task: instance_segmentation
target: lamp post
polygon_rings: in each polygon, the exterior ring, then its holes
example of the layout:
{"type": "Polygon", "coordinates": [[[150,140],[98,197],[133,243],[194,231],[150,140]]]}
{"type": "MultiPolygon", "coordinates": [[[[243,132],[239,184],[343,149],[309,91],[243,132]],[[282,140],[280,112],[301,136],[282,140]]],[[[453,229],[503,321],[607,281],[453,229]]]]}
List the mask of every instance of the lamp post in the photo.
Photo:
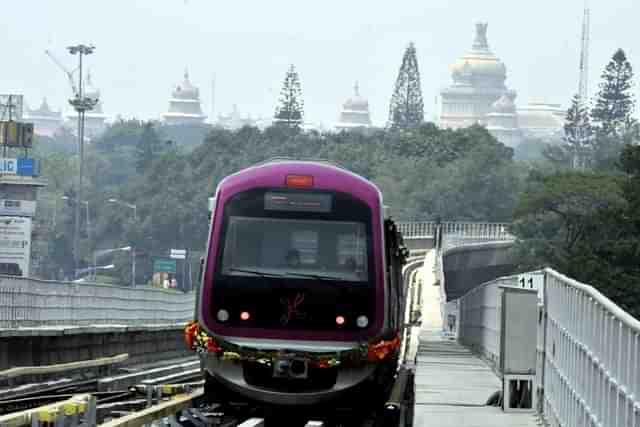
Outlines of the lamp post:
{"type": "MultiPolygon", "coordinates": [[[[110,198],[107,202],[118,204],[132,209],[133,211],[134,222],[137,222],[137,208],[135,204],[130,204],[114,198],[110,198]]],[[[136,262],[136,257],[135,248],[131,247],[132,264],[132,268],[131,287],[135,287],[136,262]]]]}
{"type": "MultiPolygon", "coordinates": [[[[73,55],[79,54],[79,82],[78,91],[75,95],[69,102],[78,113],[78,131],[79,153],[79,173],[77,189],[77,195],[78,201],[82,199],[83,164],[84,156],[84,130],[85,112],[94,108],[99,99],[85,97],[83,91],[83,79],[82,75],[83,55],[88,55],[93,53],[95,46],[77,45],[68,47],[69,52],[73,55]]],[[[74,234],[74,257],[76,272],[79,268],[79,248],[80,204],[76,203],[76,212],[74,234]]]]}
{"type": "Polygon", "coordinates": [[[98,251],[94,251],[93,255],[93,259],[94,271],[93,270],[94,277],[94,281],[96,276],[95,272],[98,267],[96,267],[97,265],[97,259],[102,256],[113,252],[120,251],[130,251],[132,250],[131,246],[125,246],[125,247],[109,249],[102,250],[98,251]]]}

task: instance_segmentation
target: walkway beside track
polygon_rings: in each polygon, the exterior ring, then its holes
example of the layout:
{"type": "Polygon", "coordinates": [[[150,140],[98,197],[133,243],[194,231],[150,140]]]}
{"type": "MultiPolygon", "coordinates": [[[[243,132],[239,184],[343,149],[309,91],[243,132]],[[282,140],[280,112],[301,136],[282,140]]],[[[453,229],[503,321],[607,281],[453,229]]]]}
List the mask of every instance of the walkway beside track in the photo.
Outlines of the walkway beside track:
{"type": "Polygon", "coordinates": [[[486,363],[467,349],[454,341],[442,338],[442,318],[440,312],[440,289],[434,285],[435,281],[434,267],[435,251],[431,250],[427,255],[421,272],[423,287],[423,299],[422,328],[418,350],[416,372],[416,396],[414,422],[414,427],[531,427],[539,425],[535,414],[525,413],[505,413],[501,408],[484,405],[489,397],[501,388],[500,380],[486,363]]]}

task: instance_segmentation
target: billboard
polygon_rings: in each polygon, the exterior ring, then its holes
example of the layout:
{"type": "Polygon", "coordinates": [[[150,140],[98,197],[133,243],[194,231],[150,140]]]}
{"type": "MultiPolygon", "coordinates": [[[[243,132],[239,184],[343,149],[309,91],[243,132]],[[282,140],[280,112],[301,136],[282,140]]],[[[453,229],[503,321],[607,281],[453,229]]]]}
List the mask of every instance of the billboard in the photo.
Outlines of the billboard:
{"type": "Polygon", "coordinates": [[[11,121],[0,121],[0,145],[10,146],[11,147],[32,148],[33,144],[34,127],[33,123],[26,123],[11,121]]]}
{"type": "Polygon", "coordinates": [[[39,176],[39,164],[36,159],[30,158],[0,158],[0,174],[5,175],[30,176],[39,176]]]}
{"type": "Polygon", "coordinates": [[[155,259],[153,266],[154,273],[159,272],[176,273],[177,266],[176,265],[176,261],[172,259],[155,259]]]}
{"type": "Polygon", "coordinates": [[[21,276],[29,276],[30,261],[31,255],[30,251],[31,247],[31,238],[32,222],[31,218],[17,217],[0,217],[0,274],[7,274],[21,276]]]}
{"type": "Polygon", "coordinates": [[[9,120],[9,119],[18,121],[22,120],[23,112],[23,95],[9,94],[0,94],[0,120],[9,120]]]}
{"type": "Polygon", "coordinates": [[[5,199],[0,199],[0,215],[5,216],[19,216],[34,217],[36,212],[36,201],[15,200],[5,199]]]}

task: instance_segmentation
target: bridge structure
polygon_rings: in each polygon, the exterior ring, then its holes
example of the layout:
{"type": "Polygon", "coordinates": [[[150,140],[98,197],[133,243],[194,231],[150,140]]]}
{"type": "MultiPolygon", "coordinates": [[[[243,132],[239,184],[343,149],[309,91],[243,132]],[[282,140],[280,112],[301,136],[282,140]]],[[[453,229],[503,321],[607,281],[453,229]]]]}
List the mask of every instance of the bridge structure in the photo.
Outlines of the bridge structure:
{"type": "MultiPolygon", "coordinates": [[[[404,222],[397,225],[411,254],[403,273],[407,288],[407,317],[414,326],[407,328],[404,352],[413,363],[416,397],[413,426],[535,426],[640,427],[640,323],[588,284],[580,283],[551,269],[517,273],[510,250],[516,242],[507,223],[442,222],[404,222]]],[[[194,296],[163,289],[130,288],[90,283],[76,284],[3,276],[0,280],[0,370],[26,364],[60,363],[118,353],[124,348],[135,348],[145,341],[147,356],[173,352],[177,355],[182,344],[182,327],[193,316],[194,296]]]]}
{"type": "Polygon", "coordinates": [[[509,232],[509,224],[429,223],[406,223],[399,226],[408,242],[429,238],[435,240],[426,256],[412,256],[405,268],[405,279],[409,283],[410,313],[419,313],[423,320],[416,360],[416,409],[415,426],[534,426],[640,427],[640,322],[624,311],[590,285],[578,282],[549,268],[517,273],[510,249],[517,241],[509,232]]]}

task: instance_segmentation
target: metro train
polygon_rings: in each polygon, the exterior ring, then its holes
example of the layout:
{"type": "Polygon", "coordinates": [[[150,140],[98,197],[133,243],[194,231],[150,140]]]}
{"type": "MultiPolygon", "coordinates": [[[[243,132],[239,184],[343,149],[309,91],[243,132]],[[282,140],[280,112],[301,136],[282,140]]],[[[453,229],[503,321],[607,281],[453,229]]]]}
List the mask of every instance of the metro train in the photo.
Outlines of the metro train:
{"type": "Polygon", "coordinates": [[[223,403],[245,401],[261,404],[303,408],[349,403],[352,395],[369,405],[386,398],[396,375],[401,350],[405,293],[402,280],[402,268],[408,255],[394,222],[386,216],[381,192],[372,182],[337,165],[322,161],[274,159],[244,169],[222,180],[212,199],[210,225],[206,254],[202,261],[200,287],[197,295],[196,318],[186,329],[187,344],[198,352],[205,377],[205,394],[211,401],[223,403]]]}

